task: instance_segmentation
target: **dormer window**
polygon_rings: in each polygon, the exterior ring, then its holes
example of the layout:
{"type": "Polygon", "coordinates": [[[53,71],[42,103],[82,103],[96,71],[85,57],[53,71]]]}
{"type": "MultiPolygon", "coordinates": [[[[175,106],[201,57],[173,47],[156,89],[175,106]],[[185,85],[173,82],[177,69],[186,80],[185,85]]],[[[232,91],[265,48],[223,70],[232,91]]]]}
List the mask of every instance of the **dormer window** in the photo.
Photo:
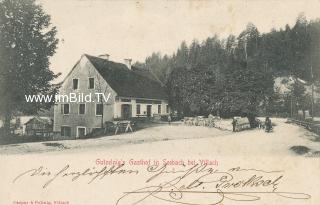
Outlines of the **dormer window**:
{"type": "Polygon", "coordinates": [[[94,78],[91,78],[90,76],[89,81],[89,89],[94,89],[94,78]]]}
{"type": "Polygon", "coordinates": [[[73,79],[73,89],[75,90],[79,88],[79,79],[73,79]]]}

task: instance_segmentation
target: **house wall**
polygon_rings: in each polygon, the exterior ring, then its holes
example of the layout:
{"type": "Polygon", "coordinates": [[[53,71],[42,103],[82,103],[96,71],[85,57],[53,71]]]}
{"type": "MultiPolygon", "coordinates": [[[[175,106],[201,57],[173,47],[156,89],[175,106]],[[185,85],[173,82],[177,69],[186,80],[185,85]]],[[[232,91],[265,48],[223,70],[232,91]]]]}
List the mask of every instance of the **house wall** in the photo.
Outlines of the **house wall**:
{"type": "MultiPolygon", "coordinates": [[[[140,104],[140,115],[142,116],[147,114],[147,105],[151,105],[151,116],[155,115],[153,114],[158,114],[158,105],[161,105],[161,115],[170,114],[166,112],[166,107],[168,104],[169,103],[165,100],[158,100],[156,101],[161,101],[161,104],[149,103],[137,103],[137,99],[135,98],[124,98],[127,99],[131,99],[131,102],[121,102],[121,98],[115,101],[114,108],[115,108],[114,113],[114,118],[121,118],[121,105],[126,104],[130,104],[132,107],[132,117],[138,117],[137,112],[136,105],[140,104]]],[[[150,99],[142,99],[145,100],[152,100],[150,99]]]]}
{"type": "MultiPolygon", "coordinates": [[[[56,102],[54,109],[54,132],[61,132],[61,126],[71,126],[71,138],[76,138],[77,130],[77,126],[86,127],[86,133],[91,132],[92,128],[97,128],[101,127],[102,120],[102,116],[96,116],[95,110],[96,108],[96,104],[99,100],[96,93],[103,93],[107,97],[110,92],[110,97],[107,103],[104,103],[104,108],[103,121],[108,121],[113,120],[114,114],[114,105],[116,93],[112,89],[93,66],[88,59],[84,55],[65,79],[59,91],[59,95],[70,95],[70,93],[75,93],[78,99],[81,100],[81,96],[89,96],[91,93],[91,100],[94,102],[69,102],[70,106],[70,113],[65,116],[62,112],[62,107],[65,102],[56,102]],[[79,106],[82,103],[86,103],[85,114],[78,114],[79,106]],[[79,79],[79,86],[77,90],[73,90],[73,79],[79,79]],[[95,85],[93,89],[89,89],[89,77],[93,77],[95,85]]],[[[57,138],[61,139],[65,138],[58,135],[57,134],[57,138]]]]}

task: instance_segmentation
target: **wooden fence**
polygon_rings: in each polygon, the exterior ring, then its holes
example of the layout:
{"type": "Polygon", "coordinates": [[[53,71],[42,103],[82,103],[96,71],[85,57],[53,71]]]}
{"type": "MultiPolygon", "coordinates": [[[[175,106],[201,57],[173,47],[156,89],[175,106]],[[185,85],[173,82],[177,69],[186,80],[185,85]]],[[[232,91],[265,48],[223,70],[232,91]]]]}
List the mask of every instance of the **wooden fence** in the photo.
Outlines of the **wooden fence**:
{"type": "Polygon", "coordinates": [[[296,124],[304,127],[310,131],[311,131],[319,135],[320,135],[320,123],[318,122],[319,123],[311,122],[303,121],[289,118],[287,121],[289,123],[294,123],[296,124]]]}

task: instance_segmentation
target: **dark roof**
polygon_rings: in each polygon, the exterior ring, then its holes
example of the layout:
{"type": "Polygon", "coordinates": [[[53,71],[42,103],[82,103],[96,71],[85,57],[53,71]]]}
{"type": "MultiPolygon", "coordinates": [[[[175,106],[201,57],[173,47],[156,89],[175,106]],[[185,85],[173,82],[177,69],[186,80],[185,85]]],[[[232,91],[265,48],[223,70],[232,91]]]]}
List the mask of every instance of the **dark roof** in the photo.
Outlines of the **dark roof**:
{"type": "Polygon", "coordinates": [[[130,71],[125,64],[119,63],[96,57],[88,55],[85,55],[101,75],[111,87],[119,96],[124,97],[144,98],[153,99],[168,99],[167,95],[164,88],[158,81],[154,80],[150,77],[145,76],[146,73],[142,74],[140,69],[132,68],[130,71]]]}
{"type": "Polygon", "coordinates": [[[52,119],[49,117],[41,117],[35,116],[37,117],[34,117],[25,123],[26,124],[32,123],[32,122],[36,120],[37,121],[41,123],[50,125],[53,124],[52,119]]]}
{"type": "Polygon", "coordinates": [[[164,84],[159,80],[155,74],[154,74],[149,70],[144,68],[140,68],[138,67],[132,66],[132,70],[136,73],[150,79],[159,83],[160,83],[161,86],[164,86],[164,84]]]}

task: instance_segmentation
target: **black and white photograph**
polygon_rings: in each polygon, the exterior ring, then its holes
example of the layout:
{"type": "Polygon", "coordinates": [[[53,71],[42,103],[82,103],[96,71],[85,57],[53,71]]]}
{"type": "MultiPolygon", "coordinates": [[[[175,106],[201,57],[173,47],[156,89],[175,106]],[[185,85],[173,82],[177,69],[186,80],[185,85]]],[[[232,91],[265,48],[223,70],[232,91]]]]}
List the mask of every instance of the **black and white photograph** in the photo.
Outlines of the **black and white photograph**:
{"type": "Polygon", "coordinates": [[[281,205],[315,205],[320,203],[319,187],[320,183],[320,0],[226,0],[157,0],[153,1],[137,0],[0,0],[0,176],[0,204],[7,205],[94,205],[109,204],[120,205],[169,204],[196,205],[258,205],[262,204],[281,205]]]}

